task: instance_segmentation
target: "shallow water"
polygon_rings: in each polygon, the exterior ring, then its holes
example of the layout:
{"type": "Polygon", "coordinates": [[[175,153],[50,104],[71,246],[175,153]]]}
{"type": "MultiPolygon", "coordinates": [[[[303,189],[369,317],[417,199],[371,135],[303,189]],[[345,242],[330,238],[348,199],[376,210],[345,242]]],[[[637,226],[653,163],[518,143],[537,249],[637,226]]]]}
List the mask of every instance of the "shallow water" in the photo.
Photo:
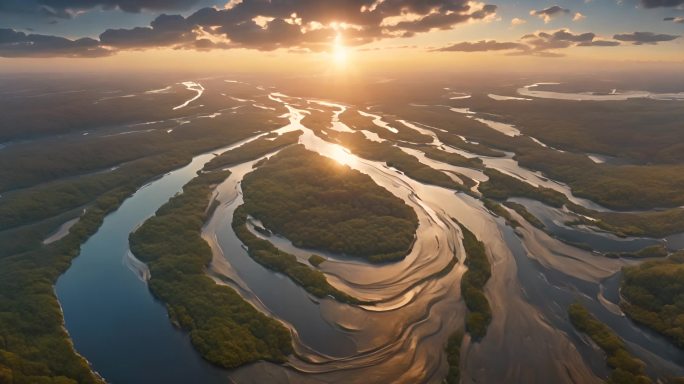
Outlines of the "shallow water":
{"type": "Polygon", "coordinates": [[[171,383],[184,383],[198,381],[205,383],[226,383],[226,372],[210,365],[199,356],[192,346],[186,334],[173,327],[167,315],[165,306],[153,298],[144,281],[129,268],[128,253],[128,236],[195,176],[197,171],[216,154],[231,147],[194,157],[190,164],[144,186],[128,199],[113,213],[107,216],[97,233],[84,243],[79,254],[65,274],[60,277],[55,288],[64,314],[65,324],[76,348],[109,383],[148,383],[152,381],[171,383]]]}
{"type": "MultiPolygon", "coordinates": [[[[440,382],[447,372],[443,349],[449,335],[463,327],[466,310],[460,295],[460,279],[465,270],[459,229],[451,218],[457,219],[485,243],[492,266],[492,277],[484,290],[492,306],[494,319],[484,340],[475,343],[466,336],[462,352],[463,383],[518,382],[544,383],[599,382],[607,373],[603,356],[575,332],[566,315],[567,306],[578,299],[625,339],[653,376],[683,375],[684,355],[661,338],[638,327],[622,316],[616,305],[619,269],[634,262],[600,257],[559,241],[582,242],[605,251],[635,250],[657,241],[652,239],[621,239],[607,234],[562,225],[568,214],[526,199],[516,199],[546,224],[553,237],[529,225],[512,212],[524,225],[514,231],[484,208],[481,201],[465,194],[415,181],[385,164],[361,159],[338,144],[326,141],[301,124],[309,104],[280,93],[270,93],[267,98],[287,109],[288,124],[274,132],[301,130],[300,145],[364,173],[416,210],[420,223],[414,248],[402,262],[375,265],[339,255],[321,254],[328,259],[320,267],[334,287],[359,299],[375,301],[376,305],[352,306],[329,299],[315,299],[287,277],[268,270],[251,259],[230,227],[233,211],[242,201],[240,182],[252,169],[253,161],[231,167],[232,175],[216,188],[216,197],[221,203],[203,229],[203,237],[211,244],[214,255],[208,274],[218,282],[233,287],[256,308],[276,318],[292,330],[295,350],[285,366],[260,362],[228,372],[205,364],[190,344],[186,334],[171,327],[164,306],[153,299],[146,286],[144,268],[128,256],[128,234],[180,190],[211,157],[210,153],[196,157],[190,165],[168,174],[140,189],[104,222],[99,231],[83,245],[81,253],[55,287],[64,311],[66,325],[77,348],[110,383],[179,382],[294,382],[360,383],[383,382],[440,382]],[[455,256],[459,261],[450,272],[442,273],[455,256]]],[[[575,198],[568,187],[519,166],[511,157],[489,158],[466,153],[470,157],[481,157],[485,164],[529,183],[559,190],[578,204],[591,208],[598,207],[591,201],[575,198]]],[[[481,182],[487,180],[480,170],[452,166],[429,159],[418,150],[399,147],[433,168],[460,173],[481,182]]],[[[272,236],[264,238],[305,262],[311,251],[296,248],[286,239],[272,236]]],[[[427,125],[399,120],[400,124],[433,137],[433,144],[450,151],[460,151],[443,145],[427,125]]],[[[380,114],[366,114],[379,126],[393,130],[380,114]]],[[[325,102],[324,106],[336,108],[331,123],[347,108],[339,104],[325,102]]],[[[684,241],[676,236],[668,239],[670,246],[684,241]]]]}
{"type": "Polygon", "coordinates": [[[606,94],[599,94],[591,92],[580,92],[576,93],[535,90],[535,88],[545,85],[559,85],[559,83],[537,83],[517,89],[518,94],[529,97],[563,100],[580,101],[622,101],[632,99],[674,100],[684,100],[684,92],[676,93],[654,93],[646,91],[621,91],[613,90],[613,92],[606,94]]]}

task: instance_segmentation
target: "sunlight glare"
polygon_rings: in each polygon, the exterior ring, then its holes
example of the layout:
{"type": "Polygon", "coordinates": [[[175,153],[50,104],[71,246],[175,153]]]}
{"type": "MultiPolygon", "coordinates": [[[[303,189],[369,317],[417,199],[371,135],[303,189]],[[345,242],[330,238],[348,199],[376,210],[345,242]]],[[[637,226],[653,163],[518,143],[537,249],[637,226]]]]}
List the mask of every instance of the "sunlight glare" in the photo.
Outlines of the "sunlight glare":
{"type": "Polygon", "coordinates": [[[336,161],[342,165],[348,165],[352,164],[355,158],[347,149],[336,144],[332,149],[327,155],[331,158],[336,161]]]}
{"type": "Polygon", "coordinates": [[[333,60],[337,66],[345,66],[348,58],[347,50],[343,43],[341,34],[338,34],[335,39],[333,50],[333,60]]]}

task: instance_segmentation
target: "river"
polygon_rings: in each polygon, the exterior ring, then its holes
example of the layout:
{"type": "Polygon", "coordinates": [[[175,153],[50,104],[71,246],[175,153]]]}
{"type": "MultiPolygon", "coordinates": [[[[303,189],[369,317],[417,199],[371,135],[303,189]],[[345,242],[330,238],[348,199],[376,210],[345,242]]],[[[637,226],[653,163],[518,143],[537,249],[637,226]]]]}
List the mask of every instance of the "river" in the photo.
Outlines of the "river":
{"type": "MultiPolygon", "coordinates": [[[[460,279],[465,270],[460,230],[453,219],[460,221],[485,243],[492,266],[492,276],[484,291],[493,308],[493,320],[486,337],[478,343],[466,337],[462,351],[461,371],[464,383],[524,382],[536,383],[600,383],[607,373],[603,355],[576,332],[566,317],[567,306],[578,299],[623,337],[653,376],[684,375],[684,354],[658,336],[633,325],[616,307],[618,271],[632,261],[606,258],[562,242],[585,242],[609,250],[632,250],[655,239],[624,239],[562,224],[566,213],[531,201],[520,200],[548,226],[550,235],[530,225],[513,213],[523,226],[514,230],[483,207],[481,200],[445,188],[423,184],[382,163],[361,159],[339,145],[325,140],[301,123],[311,103],[330,109],[331,125],[341,131],[339,115],[349,107],[316,100],[309,103],[274,92],[267,96],[278,111],[285,110],[290,123],[274,132],[301,130],[300,145],[363,172],[414,209],[420,219],[415,246],[404,260],[389,264],[374,265],[336,255],[322,254],[328,260],[319,267],[337,289],[360,299],[379,302],[373,306],[353,306],[330,299],[314,299],[291,280],[252,261],[230,227],[233,211],[242,201],[240,182],[257,160],[230,167],[232,174],[215,191],[220,203],[203,230],[203,236],[213,248],[213,260],[208,272],[217,283],[230,285],[258,309],[280,320],[292,331],[295,351],[285,366],[261,362],[230,371],[219,370],[204,362],[191,346],[186,335],[171,326],[163,305],[153,299],[145,283],[144,267],[129,261],[127,236],[172,196],[213,156],[209,153],[195,157],[192,163],[141,188],[114,213],[107,216],[100,230],[82,246],[81,253],[55,287],[76,348],[108,382],[119,383],[168,382],[239,383],[288,382],[365,383],[378,382],[408,383],[441,381],[448,369],[443,350],[448,336],[463,326],[466,309],[460,295],[460,279]]],[[[520,167],[510,156],[500,160],[482,157],[486,164],[533,184],[552,186],[584,206],[594,204],[574,197],[568,187],[520,167]]],[[[271,235],[265,239],[305,261],[311,251],[296,248],[288,240],[271,235]]],[[[418,151],[401,147],[430,166],[459,173],[465,170],[429,160],[418,151]]],[[[394,131],[378,114],[368,114],[378,126],[394,131]]],[[[479,171],[471,170],[469,176],[479,181],[486,180],[479,171]]]]}

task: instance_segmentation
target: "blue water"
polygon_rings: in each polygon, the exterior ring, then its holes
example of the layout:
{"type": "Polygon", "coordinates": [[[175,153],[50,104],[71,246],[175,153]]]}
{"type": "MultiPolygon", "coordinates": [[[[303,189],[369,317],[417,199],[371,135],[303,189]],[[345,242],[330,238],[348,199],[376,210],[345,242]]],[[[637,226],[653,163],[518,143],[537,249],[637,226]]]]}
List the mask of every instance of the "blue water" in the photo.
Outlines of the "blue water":
{"type": "Polygon", "coordinates": [[[153,298],[144,282],[124,263],[128,250],[128,235],[182,188],[213,155],[209,154],[196,157],[189,165],[169,173],[138,191],[124,202],[118,210],[106,217],[100,230],[82,246],[80,255],[75,259],[72,266],[57,282],[56,292],[63,309],[66,326],[74,342],[76,350],[92,363],[93,369],[111,383],[228,383],[226,371],[217,368],[204,361],[191,345],[187,334],[173,327],[169,320],[164,306],[153,298]]]}

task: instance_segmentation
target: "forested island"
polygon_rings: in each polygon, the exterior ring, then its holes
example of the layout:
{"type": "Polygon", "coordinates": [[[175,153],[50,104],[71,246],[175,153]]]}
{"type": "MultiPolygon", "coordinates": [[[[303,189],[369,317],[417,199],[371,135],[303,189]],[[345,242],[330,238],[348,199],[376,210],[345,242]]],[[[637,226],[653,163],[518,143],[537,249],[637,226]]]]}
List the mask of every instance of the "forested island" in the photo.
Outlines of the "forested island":
{"type": "MultiPolygon", "coordinates": [[[[115,211],[125,199],[151,180],[189,163],[194,155],[247,138],[259,129],[274,126],[258,114],[247,114],[227,131],[219,120],[193,123],[193,130],[170,133],[163,131],[114,135],[82,135],[66,137],[56,140],[19,142],[0,151],[0,161],[3,165],[0,207],[0,354],[0,382],[12,380],[13,384],[56,383],[98,383],[102,381],[83,357],[77,354],[69,335],[64,328],[64,318],[54,290],[55,282],[69,267],[73,258],[79,255],[81,245],[97,232],[106,215],[115,211]],[[79,218],[65,236],[49,244],[42,241],[64,221],[79,218]]],[[[48,128],[39,135],[49,135],[48,128]]],[[[111,118],[116,113],[104,113],[111,118]]]]}
{"type": "Polygon", "coordinates": [[[201,227],[206,220],[212,186],[223,181],[229,175],[229,171],[204,173],[194,179],[185,186],[182,193],[174,197],[157,211],[156,215],[148,220],[136,231],[130,235],[131,251],[149,267],[151,275],[148,284],[151,291],[156,297],[166,304],[171,320],[183,329],[187,331],[193,344],[203,357],[213,363],[226,368],[233,368],[259,360],[282,362],[292,349],[289,331],[280,323],[255,309],[230,287],[219,285],[206,275],[205,269],[212,259],[212,252],[209,246],[201,237],[201,227]]]}
{"type": "Polygon", "coordinates": [[[283,150],[261,165],[253,172],[245,176],[242,184],[246,212],[261,221],[267,229],[286,237],[298,247],[316,249],[361,258],[371,262],[384,262],[400,260],[409,252],[414,241],[418,220],[412,208],[383,188],[374,183],[370,177],[339,163],[306,150],[300,145],[283,150]]]}
{"type": "Polygon", "coordinates": [[[595,318],[585,307],[578,303],[574,303],[568,309],[569,318],[576,329],[584,333],[606,353],[606,363],[613,370],[606,382],[608,384],[651,384],[652,380],[647,376],[644,369],[645,365],[642,361],[634,357],[628,350],[623,340],[606,325],[595,318]]]}
{"type": "Polygon", "coordinates": [[[669,256],[668,259],[647,261],[637,266],[628,267],[623,270],[624,275],[621,287],[621,292],[623,299],[620,305],[622,309],[631,319],[664,335],[680,348],[684,348],[684,252],[681,251],[669,256]]]}
{"type": "MultiPolygon", "coordinates": [[[[329,284],[324,274],[298,261],[295,256],[280,250],[268,241],[261,239],[252,233],[247,226],[248,217],[245,205],[238,206],[233,214],[232,227],[238,237],[247,248],[248,254],[257,262],[265,267],[288,276],[308,292],[318,298],[331,297],[342,302],[359,304],[360,302],[352,297],[338,290],[329,284]]],[[[321,263],[324,259],[316,255],[309,257],[309,262],[313,265],[321,263]]]]}
{"type": "Polygon", "coordinates": [[[463,245],[466,252],[466,258],[464,263],[468,268],[461,280],[461,294],[468,308],[468,312],[466,316],[466,329],[472,336],[476,340],[482,339],[486,335],[488,326],[492,319],[491,308],[489,303],[484,293],[484,287],[491,275],[491,266],[486,253],[486,249],[483,243],[477,239],[475,235],[462,224],[458,223],[461,229],[463,236],[463,245]]]}

